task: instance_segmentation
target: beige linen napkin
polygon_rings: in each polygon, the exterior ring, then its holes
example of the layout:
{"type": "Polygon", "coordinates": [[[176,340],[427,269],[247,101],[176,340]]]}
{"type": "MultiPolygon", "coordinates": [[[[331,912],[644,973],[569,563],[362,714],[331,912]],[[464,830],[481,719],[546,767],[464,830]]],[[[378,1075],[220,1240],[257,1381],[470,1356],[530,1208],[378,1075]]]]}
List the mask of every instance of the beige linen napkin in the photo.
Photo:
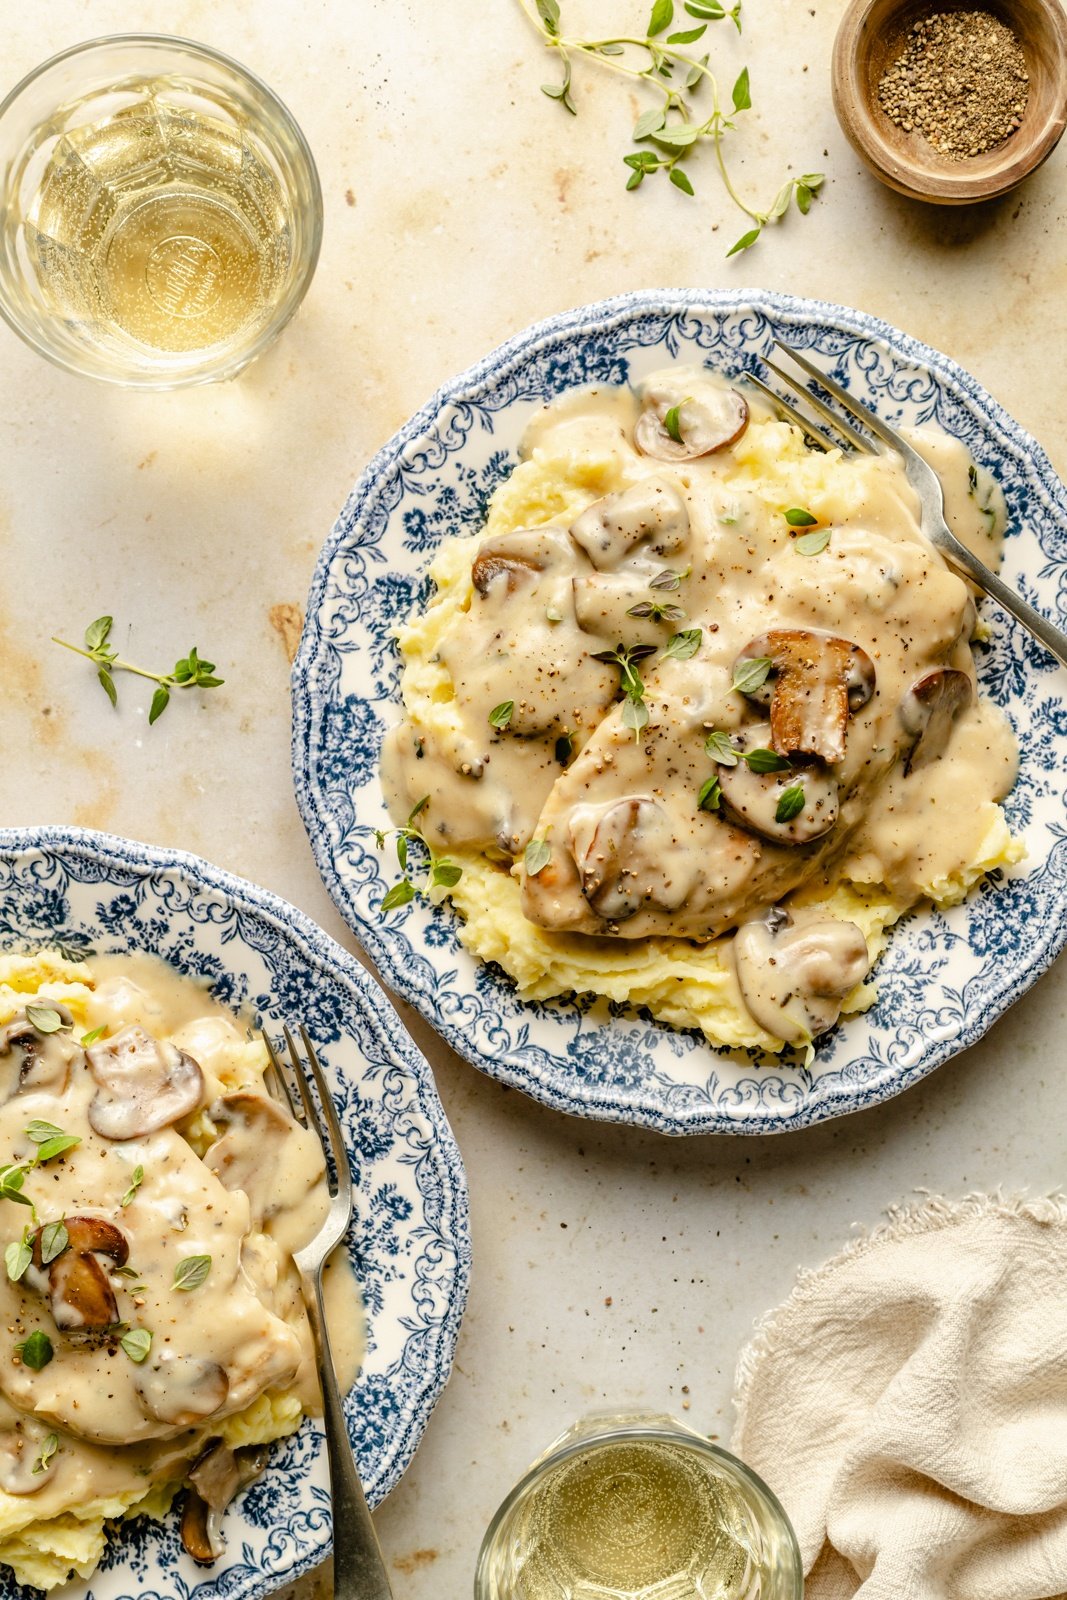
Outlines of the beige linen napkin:
{"type": "Polygon", "coordinates": [[[817,1270],[802,1275],[788,1301],[762,1321],[738,1365],[734,1448],[776,1491],[795,1525],[812,1600],[1067,1600],[1067,1199],[1032,1200],[972,1197],[954,1206],[938,1199],[890,1216],[888,1223],[817,1270]]]}

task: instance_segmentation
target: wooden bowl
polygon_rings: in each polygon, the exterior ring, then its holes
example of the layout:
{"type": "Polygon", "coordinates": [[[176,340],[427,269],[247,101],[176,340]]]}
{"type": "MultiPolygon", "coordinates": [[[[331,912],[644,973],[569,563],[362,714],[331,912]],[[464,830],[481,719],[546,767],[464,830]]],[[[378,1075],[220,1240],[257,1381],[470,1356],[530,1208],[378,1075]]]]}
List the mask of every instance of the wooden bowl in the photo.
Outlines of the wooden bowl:
{"type": "Polygon", "coordinates": [[[841,21],[834,45],[832,71],[834,105],[842,129],[861,158],[884,183],[907,196],[942,205],[957,205],[990,199],[1006,193],[1044,161],[1058,143],[1067,121],[1067,16],[1058,0],[852,0],[841,21]],[[902,53],[906,32],[925,15],[954,10],[983,10],[993,13],[1014,30],[1023,51],[1030,80],[1029,100],[1019,128],[1002,144],[984,155],[954,161],[940,154],[918,132],[908,133],[891,121],[880,105],[878,87],[885,69],[902,53]]]}

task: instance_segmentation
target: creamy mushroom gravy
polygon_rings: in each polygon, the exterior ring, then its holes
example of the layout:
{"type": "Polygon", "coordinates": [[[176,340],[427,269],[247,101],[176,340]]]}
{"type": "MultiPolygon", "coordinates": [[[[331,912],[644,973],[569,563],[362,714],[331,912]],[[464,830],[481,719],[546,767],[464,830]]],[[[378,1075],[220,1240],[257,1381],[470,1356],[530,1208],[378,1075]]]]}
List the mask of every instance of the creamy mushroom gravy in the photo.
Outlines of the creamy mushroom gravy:
{"type": "MultiPolygon", "coordinates": [[[[812,467],[795,428],[774,418],[764,401],[700,369],[668,369],[630,390],[584,390],[542,408],[523,439],[522,460],[612,461],[613,490],[574,514],[473,541],[469,596],[440,637],[432,664],[433,717],[412,713],[385,736],[381,774],[391,814],[399,824],[427,796],[417,824],[435,852],[480,851],[519,880],[523,917],[551,934],[630,941],[671,934],[702,943],[742,929],[733,947],[738,988],[751,1016],[774,1038],[801,1044],[830,1025],[869,965],[862,932],[804,903],[843,881],[882,886],[904,907],[977,856],[984,826],[981,802],[1001,799],[1015,780],[1017,745],[1003,716],[977,695],[971,640],[977,619],[971,591],[920,534],[917,499],[897,458],[834,455],[832,474],[812,467]],[[795,465],[767,475],[768,453],[795,465]],[[490,714],[512,702],[505,726],[492,726],[490,714]],[[634,671],[645,710],[635,710],[634,671]]],[[[1004,517],[1001,493],[954,439],[922,430],[912,440],[942,476],[948,521],[962,540],[996,565],[1004,517]]]]}
{"type": "MultiPolygon", "coordinates": [[[[34,1257],[17,1281],[0,1272],[0,1320],[10,1347],[0,1364],[0,1494],[24,1497],[26,1522],[44,1520],[135,1489],[182,1478],[221,1424],[267,1392],[297,1396],[305,1413],[321,1409],[312,1346],[291,1254],[315,1233],[329,1204],[318,1140],[277,1108],[261,1088],[262,1055],[237,1017],[211,1000],[205,988],[149,956],[112,956],[88,961],[93,986],[77,1024],[39,1033],[23,1010],[0,1028],[0,1148],[8,1165],[48,1152],[27,1131],[33,1123],[48,1123],[81,1142],[26,1172],[21,1192],[36,1206],[36,1217],[11,1201],[1,1207],[6,1239],[17,1242],[25,1224],[34,1257]],[[14,1348],[39,1331],[51,1342],[53,1357],[37,1371],[14,1348]],[[210,1256],[208,1273],[191,1288],[177,1287],[183,1260],[210,1256]],[[136,1362],[121,1341],[133,1329],[151,1332],[148,1354],[136,1362]],[[62,1220],[70,1243],[51,1263],[45,1228],[62,1220]],[[83,1048],[78,1040],[98,1028],[103,1036],[83,1048]],[[42,1467],[41,1451],[51,1434],[55,1448],[42,1467]]],[[[328,1310],[338,1376],[347,1388],[356,1378],[363,1345],[363,1312],[347,1262],[339,1257],[326,1277],[328,1310]]],[[[27,1001],[72,1020],[61,1003],[41,994],[27,1001]]],[[[10,1529],[13,1507],[4,1504],[4,1524],[10,1529]]]]}

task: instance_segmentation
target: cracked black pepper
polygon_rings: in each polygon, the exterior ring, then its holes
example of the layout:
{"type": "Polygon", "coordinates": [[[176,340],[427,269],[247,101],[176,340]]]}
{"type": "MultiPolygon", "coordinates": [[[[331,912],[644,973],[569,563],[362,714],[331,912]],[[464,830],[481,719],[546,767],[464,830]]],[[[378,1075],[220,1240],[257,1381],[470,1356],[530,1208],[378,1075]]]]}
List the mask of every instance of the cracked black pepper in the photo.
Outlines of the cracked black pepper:
{"type": "Polygon", "coordinates": [[[888,66],[879,84],[879,98],[884,111],[900,129],[921,134],[941,155],[956,161],[985,154],[1010,138],[1020,125],[1029,95],[1029,79],[1024,55],[1014,31],[989,11],[936,12],[917,21],[908,32],[902,53],[888,66]]]}

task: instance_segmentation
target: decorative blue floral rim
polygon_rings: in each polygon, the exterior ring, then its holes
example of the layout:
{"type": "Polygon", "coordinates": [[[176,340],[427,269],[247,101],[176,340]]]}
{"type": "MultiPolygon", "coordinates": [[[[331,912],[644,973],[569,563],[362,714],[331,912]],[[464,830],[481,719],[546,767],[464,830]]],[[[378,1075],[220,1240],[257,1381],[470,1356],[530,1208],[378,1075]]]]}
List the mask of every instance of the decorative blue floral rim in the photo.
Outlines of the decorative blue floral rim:
{"type": "Polygon", "coordinates": [[[977,1039],[1043,972],[1067,942],[1066,712],[1062,670],[1019,626],[987,604],[994,637],[978,658],[981,691],[1005,709],[1021,739],[1022,768],[1006,810],[1030,851],[1025,864],[980,886],[957,909],[916,913],[899,926],[876,970],[879,1003],[825,1036],[810,1069],[711,1048],[699,1034],[677,1032],[638,1012],[581,999],[523,1004],[507,976],[461,949],[452,912],[417,901],[382,918],[378,906],[396,874],[392,856],[375,848],[374,829],[388,826],[378,776],[378,752],[385,727],[398,716],[400,667],[393,630],[428,593],[427,563],[442,538],[478,529],[490,493],[515,465],[522,429],[535,407],[582,383],[627,384],[670,362],[700,362],[735,375],[758,368],[776,335],[804,348],[891,423],[938,425],[959,437],[1001,483],[1012,519],[1003,566],[1008,581],[1063,625],[1067,620],[1067,494],[1035,440],[956,363],[872,316],[830,304],[760,291],[662,291],[631,294],[556,316],[519,335],[439,391],[377,455],[355,485],[321,554],[310,591],[305,629],[293,670],[293,768],[297,800],[325,885],[389,984],[420,1011],[458,1052],[488,1074],[560,1110],[672,1133],[785,1131],[878,1103],[906,1088],[977,1039]]]}
{"type": "MultiPolygon", "coordinates": [[[[381,990],[359,964],[300,912],[273,894],[189,855],[73,828],[0,829],[0,951],[57,945],[73,957],[124,950],[153,952],[189,976],[209,980],[215,997],[225,1005],[249,1009],[274,1033],[286,1022],[304,1021],[320,1052],[345,1131],[357,1189],[349,1253],[367,1305],[367,1348],[359,1379],[344,1404],[367,1500],[375,1505],[394,1487],[408,1464],[449,1374],[468,1287],[471,1259],[467,1191],[462,1161],[428,1069],[381,990]]],[[[182,1551],[174,1515],[161,1524],[142,1518],[120,1526],[95,1577],[63,1588],[67,1600],[256,1600],[324,1560],[330,1546],[329,1477],[321,1428],[307,1420],[295,1436],[274,1446],[265,1474],[230,1508],[226,1518],[227,1553],[213,1569],[198,1567],[182,1551]]],[[[37,1595],[8,1581],[0,1581],[3,1595],[37,1595]]]]}

